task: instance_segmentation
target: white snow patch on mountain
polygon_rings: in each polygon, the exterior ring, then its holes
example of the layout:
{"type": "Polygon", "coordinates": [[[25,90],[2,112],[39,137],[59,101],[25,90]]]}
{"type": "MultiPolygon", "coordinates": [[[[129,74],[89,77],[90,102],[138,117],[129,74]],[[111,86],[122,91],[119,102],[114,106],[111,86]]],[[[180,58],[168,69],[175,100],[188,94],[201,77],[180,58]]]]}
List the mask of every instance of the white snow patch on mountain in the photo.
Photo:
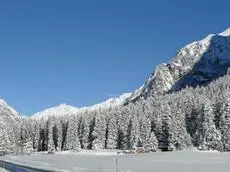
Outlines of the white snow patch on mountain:
{"type": "Polygon", "coordinates": [[[7,104],[7,102],[2,99],[0,99],[0,125],[3,127],[9,127],[14,124],[14,122],[21,120],[20,119],[20,114],[13,109],[15,108],[13,108],[7,104]]]}
{"type": "Polygon", "coordinates": [[[218,35],[223,36],[230,36],[230,28],[227,29],[223,32],[218,34],[218,35]]]}
{"type": "Polygon", "coordinates": [[[9,112],[11,115],[12,116],[16,118],[18,118],[20,115],[19,114],[15,109],[8,105],[6,101],[2,99],[0,99],[0,113],[3,112],[9,112]]]}
{"type": "Polygon", "coordinates": [[[55,107],[49,108],[43,111],[37,113],[32,116],[32,118],[37,119],[42,119],[42,118],[46,119],[50,116],[62,116],[71,115],[76,113],[80,110],[79,109],[70,105],[65,104],[61,104],[55,107]]]}

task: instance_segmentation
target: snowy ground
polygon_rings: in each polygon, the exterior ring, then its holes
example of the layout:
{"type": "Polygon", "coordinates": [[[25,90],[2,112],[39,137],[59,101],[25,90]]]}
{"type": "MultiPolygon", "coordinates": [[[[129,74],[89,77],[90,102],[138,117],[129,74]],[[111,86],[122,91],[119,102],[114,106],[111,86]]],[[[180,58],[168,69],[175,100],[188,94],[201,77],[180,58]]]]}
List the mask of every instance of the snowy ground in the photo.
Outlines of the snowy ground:
{"type": "Polygon", "coordinates": [[[84,172],[115,172],[116,166],[116,157],[117,159],[118,167],[118,172],[217,172],[215,171],[224,172],[230,172],[230,153],[206,152],[193,152],[189,151],[179,152],[169,152],[165,153],[161,152],[139,155],[115,155],[115,152],[103,152],[91,152],[75,153],[77,154],[67,152],[63,153],[59,153],[51,155],[45,154],[36,154],[28,156],[9,156],[5,157],[6,160],[20,164],[27,165],[34,167],[39,167],[52,169],[56,169],[65,171],[84,172]]]}
{"type": "Polygon", "coordinates": [[[0,172],[10,172],[8,170],[1,168],[0,167],[0,172]]]}

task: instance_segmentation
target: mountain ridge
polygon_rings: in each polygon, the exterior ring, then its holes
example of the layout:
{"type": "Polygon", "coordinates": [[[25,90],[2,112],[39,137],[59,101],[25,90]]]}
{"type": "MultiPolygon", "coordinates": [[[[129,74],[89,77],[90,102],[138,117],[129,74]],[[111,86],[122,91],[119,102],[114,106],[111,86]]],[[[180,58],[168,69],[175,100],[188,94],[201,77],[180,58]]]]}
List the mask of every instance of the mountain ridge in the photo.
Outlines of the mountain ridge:
{"type": "Polygon", "coordinates": [[[11,127],[16,121],[20,121],[21,117],[21,115],[13,108],[9,105],[8,105],[6,101],[2,99],[0,99],[0,125],[3,127],[11,127]]]}
{"type": "Polygon", "coordinates": [[[196,41],[186,45],[177,52],[176,56],[171,59],[168,63],[163,63],[158,65],[146,82],[141,88],[136,90],[126,101],[125,104],[136,101],[142,97],[146,98],[151,95],[158,94],[163,94],[172,91],[178,90],[183,88],[186,86],[191,86],[202,85],[204,81],[209,82],[217,77],[219,77],[226,73],[227,69],[230,65],[230,27],[224,31],[218,34],[210,34],[206,37],[200,41],[196,41]],[[217,65],[214,63],[218,61],[220,63],[217,65]],[[204,73],[210,76],[203,76],[204,73]]]}
{"type": "Polygon", "coordinates": [[[127,98],[132,94],[130,93],[125,93],[117,97],[110,98],[106,100],[103,102],[90,106],[86,106],[78,108],[71,105],[63,104],[61,104],[57,106],[46,109],[42,111],[38,112],[31,116],[34,119],[46,119],[50,116],[64,116],[69,115],[82,113],[86,111],[90,111],[104,109],[108,109],[117,106],[122,105],[127,98]]]}

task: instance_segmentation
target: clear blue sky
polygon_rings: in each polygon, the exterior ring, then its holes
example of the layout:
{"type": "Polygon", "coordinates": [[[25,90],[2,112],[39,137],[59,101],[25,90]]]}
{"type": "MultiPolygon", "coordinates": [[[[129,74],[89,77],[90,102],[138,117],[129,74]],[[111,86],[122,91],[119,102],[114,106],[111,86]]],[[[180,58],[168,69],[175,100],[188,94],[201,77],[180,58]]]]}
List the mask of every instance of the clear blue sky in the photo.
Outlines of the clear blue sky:
{"type": "Polygon", "coordinates": [[[230,1],[192,0],[179,0],[175,1],[169,0],[141,0],[137,1],[119,0],[102,0],[69,0],[65,1],[55,0],[1,0],[0,5],[0,96],[21,113],[29,115],[49,107],[63,103],[67,103],[78,107],[98,103],[113,95],[118,95],[124,92],[131,92],[143,84],[157,64],[168,61],[183,45],[199,39],[210,33],[218,33],[230,26],[230,1]]]}

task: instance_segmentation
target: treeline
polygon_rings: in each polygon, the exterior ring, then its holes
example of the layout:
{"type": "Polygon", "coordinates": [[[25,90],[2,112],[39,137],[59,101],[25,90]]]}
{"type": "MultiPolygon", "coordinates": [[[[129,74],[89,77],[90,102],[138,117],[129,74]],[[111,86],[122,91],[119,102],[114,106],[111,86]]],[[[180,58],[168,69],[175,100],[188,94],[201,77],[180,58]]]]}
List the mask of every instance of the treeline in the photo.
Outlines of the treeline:
{"type": "Polygon", "coordinates": [[[230,76],[227,75],[211,83],[207,87],[186,88],[181,91],[169,94],[155,96],[140,100],[134,104],[131,103],[126,106],[112,108],[104,110],[90,111],[79,114],[69,114],[69,116],[59,117],[51,117],[47,120],[34,120],[26,118],[17,126],[15,127],[17,132],[11,132],[11,136],[14,144],[23,143],[27,150],[40,151],[55,151],[70,150],[77,151],[80,149],[132,149],[136,147],[143,147],[150,151],[154,151],[161,147],[168,147],[174,150],[182,150],[194,146],[201,150],[207,150],[230,151],[230,76]]]}

